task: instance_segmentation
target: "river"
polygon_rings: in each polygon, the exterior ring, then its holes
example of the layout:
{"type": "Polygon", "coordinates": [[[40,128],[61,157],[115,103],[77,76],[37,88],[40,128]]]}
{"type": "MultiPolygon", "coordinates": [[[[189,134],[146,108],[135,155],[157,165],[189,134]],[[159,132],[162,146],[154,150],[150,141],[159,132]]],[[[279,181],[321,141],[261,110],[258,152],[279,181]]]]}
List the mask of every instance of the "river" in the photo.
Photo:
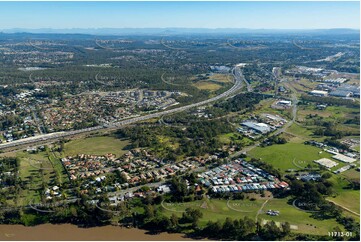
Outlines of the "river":
{"type": "Polygon", "coordinates": [[[28,240],[45,241],[63,240],[64,241],[73,240],[77,241],[81,240],[92,241],[112,240],[125,241],[168,241],[189,240],[193,240],[185,237],[183,234],[176,234],[162,233],[154,235],[147,234],[147,231],[134,228],[123,228],[115,226],[107,226],[87,228],[80,228],[75,225],[67,224],[56,225],[50,224],[44,224],[32,227],[28,227],[21,225],[0,225],[0,242],[5,240],[10,241],[28,240]]]}

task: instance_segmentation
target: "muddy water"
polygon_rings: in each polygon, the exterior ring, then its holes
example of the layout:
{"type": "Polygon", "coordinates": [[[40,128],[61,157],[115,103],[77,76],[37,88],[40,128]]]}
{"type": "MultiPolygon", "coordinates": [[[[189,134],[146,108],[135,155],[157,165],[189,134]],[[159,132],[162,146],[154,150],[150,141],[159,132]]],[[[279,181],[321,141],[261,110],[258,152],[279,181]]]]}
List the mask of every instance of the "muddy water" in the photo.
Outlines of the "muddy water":
{"type": "Polygon", "coordinates": [[[183,234],[173,234],[163,233],[155,235],[147,234],[147,231],[133,228],[128,229],[114,226],[108,226],[89,228],[78,228],[77,226],[69,224],[55,225],[47,224],[31,227],[27,227],[20,225],[0,225],[0,239],[1,241],[38,240],[46,241],[63,240],[95,240],[99,241],[106,240],[120,240],[133,241],[137,240],[146,241],[163,241],[186,240],[192,240],[188,238],[185,238],[183,234]]]}

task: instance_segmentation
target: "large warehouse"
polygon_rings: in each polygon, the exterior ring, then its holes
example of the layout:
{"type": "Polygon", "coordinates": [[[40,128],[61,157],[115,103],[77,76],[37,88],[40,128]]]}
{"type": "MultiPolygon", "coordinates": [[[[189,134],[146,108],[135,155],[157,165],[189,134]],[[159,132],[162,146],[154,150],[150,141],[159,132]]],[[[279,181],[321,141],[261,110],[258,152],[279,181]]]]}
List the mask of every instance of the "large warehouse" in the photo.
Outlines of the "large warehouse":
{"type": "Polygon", "coordinates": [[[316,90],[314,90],[310,92],[311,95],[316,96],[327,96],[328,94],[328,92],[324,91],[316,90]]]}
{"type": "Polygon", "coordinates": [[[254,130],[259,133],[265,134],[271,131],[270,125],[269,127],[267,124],[263,123],[259,123],[247,121],[248,122],[245,122],[241,123],[241,125],[253,130],[254,130]]]}

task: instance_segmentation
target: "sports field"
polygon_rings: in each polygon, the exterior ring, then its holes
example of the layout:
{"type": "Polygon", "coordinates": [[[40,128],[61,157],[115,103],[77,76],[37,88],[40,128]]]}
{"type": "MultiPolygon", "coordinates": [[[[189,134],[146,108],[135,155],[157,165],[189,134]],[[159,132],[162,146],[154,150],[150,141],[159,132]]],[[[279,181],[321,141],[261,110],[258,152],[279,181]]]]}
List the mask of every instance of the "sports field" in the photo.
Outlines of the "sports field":
{"type": "Polygon", "coordinates": [[[320,149],[316,147],[310,145],[306,145],[297,143],[287,143],[285,144],[268,146],[263,148],[261,147],[257,147],[249,152],[248,154],[250,157],[260,159],[265,162],[272,164],[276,168],[282,171],[289,169],[293,169],[304,168],[309,164],[312,166],[317,167],[313,161],[322,158],[330,158],[332,155],[328,153],[324,152],[320,149]]]}

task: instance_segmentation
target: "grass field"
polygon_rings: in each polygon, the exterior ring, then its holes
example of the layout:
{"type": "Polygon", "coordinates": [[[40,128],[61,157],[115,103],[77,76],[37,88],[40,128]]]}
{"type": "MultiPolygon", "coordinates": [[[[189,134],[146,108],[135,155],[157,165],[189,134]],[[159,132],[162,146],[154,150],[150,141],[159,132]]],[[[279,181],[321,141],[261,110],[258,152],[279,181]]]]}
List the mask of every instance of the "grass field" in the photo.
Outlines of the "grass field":
{"type": "Polygon", "coordinates": [[[242,218],[247,216],[253,219],[256,215],[258,210],[261,206],[264,201],[260,200],[253,201],[245,200],[233,200],[229,202],[229,205],[227,205],[227,200],[221,199],[203,199],[203,200],[184,203],[174,203],[168,204],[164,202],[163,205],[162,210],[165,215],[169,216],[173,213],[180,217],[184,211],[187,207],[195,208],[199,208],[202,212],[203,216],[200,220],[200,225],[204,226],[209,221],[225,220],[227,217],[236,218],[242,218]]]}
{"type": "Polygon", "coordinates": [[[286,131],[300,137],[305,138],[303,139],[307,140],[313,135],[313,131],[309,129],[296,124],[293,124],[289,127],[288,127],[286,131]]]}
{"type": "Polygon", "coordinates": [[[66,143],[64,149],[63,156],[70,156],[74,155],[81,154],[103,155],[107,153],[112,153],[117,156],[121,156],[127,152],[126,147],[131,143],[127,140],[121,140],[114,137],[108,136],[102,136],[98,137],[94,137],[83,139],[74,140],[66,143]]]}
{"type": "Polygon", "coordinates": [[[357,172],[355,168],[352,169],[348,170],[342,173],[342,175],[350,179],[360,179],[360,173],[358,170],[357,172]]]}
{"type": "MultiPolygon", "coordinates": [[[[244,200],[234,200],[212,199],[203,199],[203,200],[180,204],[170,203],[163,203],[162,212],[169,217],[173,213],[180,217],[182,216],[182,213],[187,207],[198,208],[202,211],[203,216],[200,220],[200,225],[205,226],[208,220],[215,221],[219,220],[223,222],[228,217],[235,219],[239,219],[246,216],[252,219],[256,219],[257,212],[261,209],[262,205],[266,200],[259,200],[251,201],[246,199],[244,200]]],[[[311,234],[326,235],[328,231],[333,231],[334,227],[338,226],[342,228],[334,219],[320,220],[312,217],[312,213],[305,212],[297,209],[288,203],[288,199],[270,199],[265,205],[258,217],[258,221],[266,220],[270,221],[271,220],[282,223],[288,221],[292,225],[296,225],[299,230],[292,230],[295,232],[306,232],[311,234]],[[265,213],[270,209],[280,211],[280,216],[270,216],[265,213]]]]}
{"type": "Polygon", "coordinates": [[[59,153],[55,152],[49,152],[48,158],[52,165],[57,178],[57,182],[60,184],[69,182],[69,178],[64,167],[61,163],[61,162],[59,158],[61,156],[59,153]]]}
{"type": "Polygon", "coordinates": [[[242,135],[236,132],[232,132],[230,133],[218,135],[218,139],[221,143],[225,144],[229,144],[232,141],[237,144],[239,144],[243,146],[250,145],[253,141],[246,137],[243,137],[242,136],[242,135]],[[238,135],[239,136],[243,138],[239,139],[238,140],[238,135]]]}
{"type": "Polygon", "coordinates": [[[215,74],[209,77],[210,80],[222,83],[227,83],[232,82],[230,81],[234,78],[232,76],[223,74],[215,74]]]}
{"type": "Polygon", "coordinates": [[[19,174],[20,178],[26,185],[25,189],[20,189],[19,194],[18,205],[26,205],[30,202],[40,202],[41,198],[40,194],[41,188],[43,183],[47,184],[47,186],[51,186],[56,184],[56,174],[52,164],[48,158],[47,152],[40,152],[36,154],[29,154],[26,152],[19,152],[18,156],[20,160],[20,170],[19,174]],[[41,169],[43,169],[43,177],[41,174],[41,169]]]}
{"type": "Polygon", "coordinates": [[[313,213],[302,211],[297,209],[290,204],[287,199],[270,199],[263,208],[263,212],[259,215],[259,219],[269,220],[273,220],[281,223],[288,221],[291,225],[295,225],[299,228],[297,230],[293,230],[293,232],[306,233],[321,235],[327,235],[327,231],[333,231],[336,226],[342,228],[342,225],[338,224],[335,219],[320,220],[313,217],[313,213]],[[276,210],[280,212],[280,216],[270,216],[264,213],[264,212],[270,210],[276,210]]]}
{"type": "Polygon", "coordinates": [[[199,89],[201,90],[216,91],[223,87],[221,85],[211,81],[200,81],[194,84],[193,85],[199,89]]]}
{"type": "Polygon", "coordinates": [[[305,167],[309,164],[316,167],[315,163],[312,161],[322,158],[330,158],[332,155],[326,152],[318,153],[322,150],[313,146],[296,143],[288,143],[286,144],[278,145],[274,145],[262,148],[263,147],[257,147],[249,152],[248,155],[253,158],[261,158],[262,161],[272,164],[276,168],[282,171],[289,169],[297,169],[300,167],[305,167]]]}
{"type": "Polygon", "coordinates": [[[220,89],[225,85],[229,85],[231,82],[233,78],[229,75],[221,74],[216,74],[209,76],[208,79],[199,80],[194,83],[193,86],[194,86],[201,90],[207,90],[212,92],[216,91],[220,89]]]}
{"type": "Polygon", "coordinates": [[[322,118],[326,121],[336,121],[340,123],[335,127],[337,130],[350,132],[354,135],[359,135],[359,131],[360,127],[358,124],[351,124],[343,123],[347,120],[355,120],[359,115],[359,110],[356,108],[350,108],[343,106],[329,106],[324,110],[317,110],[315,105],[311,104],[306,106],[303,105],[299,107],[297,114],[297,120],[303,122],[308,120],[307,117],[309,115],[317,115],[322,118]]]}
{"type": "Polygon", "coordinates": [[[349,209],[354,212],[359,213],[360,213],[360,190],[347,189],[343,189],[348,186],[349,183],[348,180],[343,177],[343,175],[332,175],[334,176],[329,180],[333,182],[333,187],[337,195],[336,197],[329,197],[328,199],[337,203],[349,209]]]}

